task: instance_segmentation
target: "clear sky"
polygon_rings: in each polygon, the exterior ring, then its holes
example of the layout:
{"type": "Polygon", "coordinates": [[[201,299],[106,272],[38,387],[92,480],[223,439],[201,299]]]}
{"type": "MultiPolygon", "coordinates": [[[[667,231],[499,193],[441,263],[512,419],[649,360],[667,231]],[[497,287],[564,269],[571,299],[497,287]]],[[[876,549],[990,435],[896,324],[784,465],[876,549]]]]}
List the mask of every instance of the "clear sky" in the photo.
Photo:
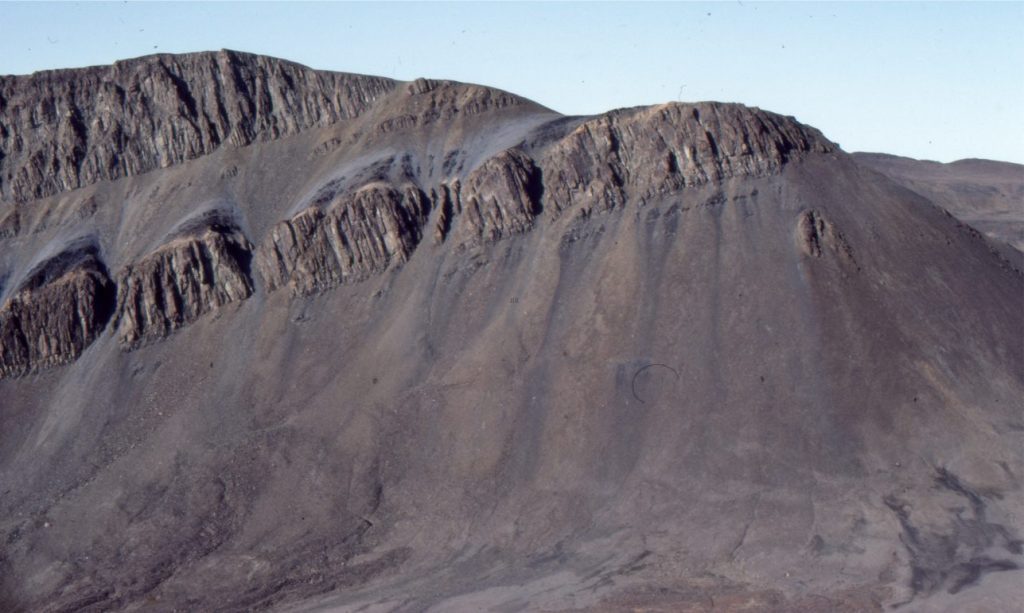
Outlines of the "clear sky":
{"type": "Polygon", "coordinates": [[[157,52],[182,52],[228,48],[287,58],[317,68],[381,75],[406,80],[424,76],[480,83],[509,90],[567,114],[591,114],[614,108],[670,101],[720,100],[740,102],[787,114],[815,126],[849,151],[879,151],[942,161],[978,157],[1024,162],[1024,3],[761,3],[744,1],[710,3],[339,3],[0,3],[0,74],[23,74],[43,69],[97,64],[157,52]]]}

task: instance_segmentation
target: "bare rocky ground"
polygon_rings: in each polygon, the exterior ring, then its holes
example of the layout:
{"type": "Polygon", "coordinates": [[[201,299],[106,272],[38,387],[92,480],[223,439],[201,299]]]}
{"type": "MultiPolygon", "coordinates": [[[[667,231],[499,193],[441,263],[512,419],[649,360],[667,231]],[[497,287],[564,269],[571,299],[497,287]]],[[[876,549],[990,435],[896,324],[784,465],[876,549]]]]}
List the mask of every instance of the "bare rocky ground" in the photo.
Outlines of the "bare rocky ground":
{"type": "Polygon", "coordinates": [[[794,119],[737,105],[702,103],[624,109],[593,117],[565,117],[508,93],[472,85],[422,80],[410,83],[312,70],[270,58],[219,52],[142,58],[106,67],[0,78],[0,609],[15,611],[188,610],[491,611],[1007,611],[1024,599],[1022,516],[1024,512],[1024,275],[1021,255],[936,195],[955,192],[918,177],[914,186],[875,160],[851,156],[794,119]]]}

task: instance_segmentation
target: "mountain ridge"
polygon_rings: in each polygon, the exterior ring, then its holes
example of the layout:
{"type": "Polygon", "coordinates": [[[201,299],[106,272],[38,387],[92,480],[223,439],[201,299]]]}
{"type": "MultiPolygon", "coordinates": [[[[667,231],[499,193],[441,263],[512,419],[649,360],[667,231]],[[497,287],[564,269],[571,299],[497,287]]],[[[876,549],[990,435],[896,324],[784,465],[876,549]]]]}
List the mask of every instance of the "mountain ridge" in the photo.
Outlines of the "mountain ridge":
{"type": "MultiPolygon", "coordinates": [[[[641,201],[683,189],[736,176],[775,175],[790,158],[833,151],[835,147],[817,131],[787,117],[738,105],[718,103],[670,104],[619,109],[594,117],[572,119],[551,114],[547,124],[574,120],[576,128],[528,153],[525,140],[468,168],[444,165],[436,179],[411,166],[407,158],[386,177],[372,163],[344,186],[335,181],[325,184],[294,218],[280,220],[267,239],[240,235],[228,243],[246,262],[255,256],[255,270],[228,257],[219,238],[213,243],[194,242],[195,254],[157,264],[147,290],[126,288],[142,282],[132,277],[167,248],[160,246],[137,262],[127,262],[111,282],[118,286],[117,316],[111,321],[130,349],[144,336],[156,341],[203,313],[252,295],[256,270],[270,292],[287,283],[297,295],[321,292],[340,283],[364,279],[408,258],[423,236],[430,234],[438,245],[452,236],[457,248],[489,242],[531,229],[540,213],[551,219],[566,209],[586,218],[594,210],[611,210],[638,196],[641,201]],[[376,197],[364,202],[359,194],[379,183],[376,197]],[[214,280],[219,274],[231,279],[225,292],[214,280]],[[320,209],[331,200],[333,213],[320,209]],[[429,218],[435,218],[433,231],[426,227],[429,218]]],[[[72,105],[79,90],[105,71],[121,72],[128,83],[147,82],[154,70],[167,75],[178,105],[188,101],[185,119],[196,119],[197,108],[190,92],[220,81],[218,73],[241,65],[255,77],[252,92],[241,86],[226,100],[221,100],[222,85],[200,106],[222,108],[238,97],[237,108],[280,120],[293,127],[279,132],[269,124],[236,142],[228,139],[222,144],[238,148],[265,139],[272,141],[314,128],[288,115],[294,104],[278,112],[270,102],[261,107],[250,98],[275,88],[268,75],[291,85],[286,64],[322,89],[324,78],[360,79],[373,84],[375,78],[313,71],[299,65],[251,55],[225,51],[181,56],[153,55],[105,67],[59,73],[72,105]]],[[[525,107],[543,115],[551,112],[499,90],[452,82],[421,79],[402,85],[389,81],[383,102],[370,104],[354,115],[331,117],[319,127],[355,121],[364,112],[373,128],[358,127],[351,138],[378,139],[428,126],[455,124],[510,107],[525,107]],[[377,119],[381,103],[391,110],[377,119]]],[[[176,151],[199,160],[220,148],[221,141],[205,141],[201,130],[176,151]]],[[[97,149],[84,137],[86,157],[115,158],[116,141],[102,141],[97,149]]],[[[135,147],[143,161],[162,157],[158,128],[150,151],[135,147]]],[[[41,343],[54,344],[44,329],[17,329],[41,343]]],[[[8,142],[30,141],[15,122],[5,133],[8,142]]],[[[144,108],[151,98],[167,108],[163,90],[156,89],[141,99],[144,108]]],[[[66,363],[83,348],[68,346],[70,353],[38,363],[66,363]]],[[[126,176],[143,175],[157,169],[143,166],[126,176]]],[[[106,180],[103,171],[87,175],[93,183],[106,180]]],[[[4,372],[32,372],[36,367],[30,362],[28,369],[9,367],[4,372]]],[[[161,160],[165,168],[188,160],[161,160]]],[[[63,187],[78,188],[73,175],[63,187]]],[[[75,193],[75,189],[65,189],[46,196],[75,193]]],[[[206,236],[223,236],[212,226],[206,236]]],[[[12,106],[15,116],[23,115],[21,106],[12,106]]],[[[40,102],[43,108],[63,98],[40,102]]],[[[37,188],[18,191],[39,195],[37,188]]],[[[103,87],[122,87],[107,81],[103,87]]]]}
{"type": "Polygon", "coordinates": [[[250,54],[222,51],[182,55],[156,54],[101,67],[46,72],[0,79],[0,120],[6,128],[0,132],[0,143],[5,151],[0,196],[21,201],[45,196],[100,180],[136,174],[206,154],[224,143],[236,146],[247,144],[257,137],[270,138],[358,115],[373,99],[396,85],[393,81],[376,77],[314,71],[298,64],[250,54]],[[50,150],[24,149],[24,141],[57,141],[50,150]],[[155,151],[132,148],[146,138],[152,139],[155,151]],[[294,99],[296,82],[303,83],[308,92],[299,100],[294,99]],[[150,134],[132,134],[132,125],[150,125],[150,134]],[[38,135],[25,134],[58,121],[58,126],[38,135]],[[274,107],[285,107],[285,113],[274,113],[274,107]],[[48,180],[46,170],[57,175],[48,180]]]}
{"type": "MultiPolygon", "coordinates": [[[[0,198],[0,360],[0,517],[0,608],[7,610],[338,610],[759,611],[1013,608],[1020,596],[1024,497],[1021,398],[1024,394],[1024,273],[988,238],[900,181],[842,151],[818,131],[779,114],[723,103],[667,104],[568,118],[506,92],[445,81],[398,82],[354,116],[227,147],[159,168],[23,201],[0,198]]],[[[56,130],[23,133],[23,151],[56,151],[56,130]]]]}

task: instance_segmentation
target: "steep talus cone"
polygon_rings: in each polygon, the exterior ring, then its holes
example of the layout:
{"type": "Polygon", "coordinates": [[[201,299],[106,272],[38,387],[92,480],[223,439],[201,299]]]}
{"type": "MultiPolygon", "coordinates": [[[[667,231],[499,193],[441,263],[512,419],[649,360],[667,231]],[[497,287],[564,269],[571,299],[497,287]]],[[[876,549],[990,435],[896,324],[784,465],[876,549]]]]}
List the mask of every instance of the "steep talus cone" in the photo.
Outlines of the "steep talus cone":
{"type": "Polygon", "coordinates": [[[323,126],[362,114],[375,100],[396,86],[390,79],[313,70],[287,61],[241,53],[224,51],[183,55],[155,55],[95,68],[39,72],[33,75],[0,77],[0,178],[0,199],[22,201],[46,196],[100,181],[135,175],[208,154],[223,145],[238,146],[279,138],[316,126],[323,126]]]}
{"type": "Polygon", "coordinates": [[[309,295],[340,284],[363,279],[372,274],[383,272],[394,263],[405,261],[420,240],[422,229],[430,210],[430,200],[417,187],[407,186],[402,193],[391,185],[375,183],[338,197],[324,209],[314,206],[275,226],[270,235],[258,251],[256,262],[269,291],[288,285],[294,295],[309,295]]]}
{"type": "Polygon", "coordinates": [[[543,171],[545,200],[553,213],[576,206],[584,216],[593,210],[608,210],[623,205],[628,199],[643,200],[673,192],[679,189],[742,176],[755,177],[777,174],[785,162],[810,153],[827,153],[836,148],[815,129],[800,124],[793,119],[736,104],[700,103],[696,104],[673,104],[612,112],[587,121],[546,151],[539,164],[543,171]]]}
{"type": "Polygon", "coordinates": [[[111,314],[114,290],[104,266],[92,247],[67,251],[41,264],[0,309],[0,378],[20,375],[39,369],[72,362],[101,333],[111,314]]]}
{"type": "Polygon", "coordinates": [[[235,231],[209,228],[198,234],[176,238],[139,261],[125,267],[117,276],[117,307],[114,323],[115,334],[123,347],[130,348],[165,337],[169,333],[226,304],[246,299],[254,292],[249,270],[251,247],[245,237],[235,231]]]}

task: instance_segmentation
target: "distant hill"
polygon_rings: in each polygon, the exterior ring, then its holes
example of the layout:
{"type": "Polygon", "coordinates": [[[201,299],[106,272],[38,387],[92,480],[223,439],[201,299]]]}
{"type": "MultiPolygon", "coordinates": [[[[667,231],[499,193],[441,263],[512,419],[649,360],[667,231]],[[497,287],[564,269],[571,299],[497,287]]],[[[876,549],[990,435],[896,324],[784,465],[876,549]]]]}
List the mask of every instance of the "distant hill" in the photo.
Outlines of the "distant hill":
{"type": "Polygon", "coordinates": [[[1020,251],[1024,251],[1024,165],[977,159],[966,159],[946,164],[875,153],[853,153],[853,157],[859,162],[884,174],[931,200],[992,238],[1008,243],[1020,251]]]}

